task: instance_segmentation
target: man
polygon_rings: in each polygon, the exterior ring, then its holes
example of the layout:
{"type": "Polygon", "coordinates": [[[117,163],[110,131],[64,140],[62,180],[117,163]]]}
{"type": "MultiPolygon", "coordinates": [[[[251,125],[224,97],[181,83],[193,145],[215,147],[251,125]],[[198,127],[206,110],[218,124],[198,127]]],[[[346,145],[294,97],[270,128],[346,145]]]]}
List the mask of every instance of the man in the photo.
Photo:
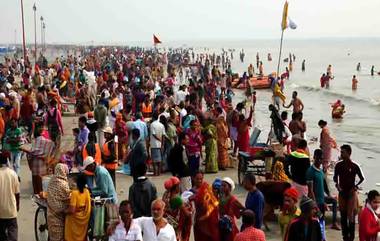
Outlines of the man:
{"type": "Polygon", "coordinates": [[[299,218],[295,218],[289,225],[285,239],[285,241],[323,241],[320,225],[317,219],[315,219],[317,207],[314,201],[308,197],[304,196],[300,203],[301,215],[299,218]]]}
{"type": "Polygon", "coordinates": [[[297,97],[298,95],[297,91],[293,91],[292,95],[292,99],[288,106],[285,106],[285,103],[283,103],[283,107],[286,108],[291,108],[289,107],[293,106],[293,113],[299,113],[303,111],[304,107],[304,106],[301,100],[297,97]]]}
{"type": "Polygon", "coordinates": [[[294,219],[300,216],[301,214],[301,210],[297,207],[298,199],[298,193],[296,189],[292,187],[290,187],[284,191],[284,198],[280,213],[278,216],[278,222],[280,226],[281,235],[283,240],[285,239],[285,235],[287,230],[288,230],[288,226],[292,221],[294,219]]]}
{"type": "Polygon", "coordinates": [[[103,167],[96,164],[94,158],[90,156],[88,156],[84,161],[83,163],[82,170],[84,170],[85,175],[90,176],[94,176],[95,180],[96,187],[91,189],[93,196],[99,196],[107,198],[112,198],[113,203],[117,203],[117,194],[110,175],[108,171],[103,167]]]}
{"type": "Polygon", "coordinates": [[[136,218],[144,216],[149,217],[151,216],[151,210],[150,208],[152,203],[157,197],[157,190],[154,184],[145,176],[147,168],[146,165],[139,165],[135,171],[136,179],[130,187],[129,190],[129,200],[133,209],[133,217],[136,218]]]}
{"type": "Polygon", "coordinates": [[[151,207],[152,217],[142,217],[135,219],[136,223],[140,226],[143,233],[143,241],[176,241],[176,234],[174,229],[167,221],[163,216],[165,208],[165,203],[161,199],[157,199],[153,201],[151,207]]]}
{"type": "Polygon", "coordinates": [[[154,112],[152,116],[153,121],[150,126],[150,144],[151,158],[153,162],[153,168],[154,174],[155,176],[159,176],[161,172],[162,152],[164,137],[166,134],[165,128],[163,124],[158,120],[158,113],[154,112]]]}
{"type": "Polygon", "coordinates": [[[118,156],[116,144],[114,141],[114,136],[111,127],[107,127],[103,129],[103,130],[105,141],[105,142],[102,149],[102,158],[103,166],[106,168],[110,175],[112,179],[115,189],[116,187],[116,177],[115,179],[116,170],[118,166],[117,156],[118,156]]]}
{"type": "Polygon", "coordinates": [[[90,132],[88,128],[87,127],[86,122],[87,124],[87,119],[85,116],[81,116],[79,119],[78,123],[79,129],[78,144],[78,149],[81,150],[85,147],[88,142],[88,137],[90,132]]]}
{"type": "Polygon", "coordinates": [[[51,155],[53,151],[54,147],[54,143],[50,140],[42,136],[43,129],[41,127],[37,132],[37,137],[33,141],[32,146],[30,150],[24,150],[28,155],[28,163],[32,173],[32,182],[34,194],[38,194],[42,191],[42,176],[47,175],[47,167],[48,159],[51,155]]]}
{"type": "Polygon", "coordinates": [[[241,232],[236,235],[234,241],[264,241],[266,240],[265,235],[265,233],[261,230],[255,227],[255,213],[251,210],[247,209],[242,212],[242,218],[243,226],[245,227],[241,232]]]}
{"type": "Polygon", "coordinates": [[[13,168],[17,174],[18,175],[20,174],[20,170],[21,150],[20,151],[21,143],[21,138],[22,132],[20,128],[18,128],[17,124],[17,120],[11,118],[10,122],[10,126],[6,132],[4,149],[10,152],[10,161],[12,165],[13,168]]]}
{"type": "Polygon", "coordinates": [[[8,161],[5,155],[2,152],[0,155],[0,193],[3,195],[0,195],[0,240],[17,241],[18,236],[17,213],[19,209],[20,187],[18,177],[14,170],[8,167],[8,161]]]}
{"type": "Polygon", "coordinates": [[[180,86],[178,91],[176,92],[175,97],[175,104],[178,105],[181,101],[185,102],[186,98],[186,97],[188,94],[188,92],[186,90],[186,85],[181,85],[183,86],[180,86]]]}
{"type": "Polygon", "coordinates": [[[254,227],[260,230],[263,222],[263,212],[265,203],[264,198],[264,196],[261,191],[257,189],[256,185],[256,181],[255,177],[253,173],[247,173],[244,178],[243,183],[244,188],[248,191],[248,192],[245,204],[245,208],[246,208],[253,211],[255,215],[255,220],[254,227]]]}
{"type": "Polygon", "coordinates": [[[336,204],[335,198],[331,197],[330,194],[323,170],[321,168],[323,158],[322,157],[323,154],[321,149],[316,149],[314,152],[314,163],[308,170],[306,174],[307,181],[309,192],[309,197],[313,199],[317,204],[318,207],[321,212],[324,218],[325,209],[327,203],[333,203],[333,217],[332,224],[331,228],[333,229],[340,230],[340,228],[336,221],[336,210],[334,210],[334,200],[336,204]],[[326,192],[327,196],[324,196],[326,192]]]}
{"type": "Polygon", "coordinates": [[[114,232],[110,236],[108,240],[111,241],[123,241],[128,240],[139,241],[143,241],[140,227],[138,226],[132,218],[132,207],[131,203],[127,200],[124,200],[120,203],[119,208],[119,212],[120,220],[115,228],[114,232]]]}
{"type": "Polygon", "coordinates": [[[175,144],[173,148],[172,148],[168,157],[168,163],[169,169],[171,172],[173,176],[177,176],[180,180],[180,191],[181,193],[185,191],[187,191],[191,189],[191,180],[190,171],[188,165],[188,160],[185,147],[188,143],[189,139],[187,135],[185,133],[181,132],[178,136],[178,143],[175,144]]]}
{"type": "Polygon", "coordinates": [[[104,139],[102,130],[105,128],[106,124],[107,112],[107,108],[103,105],[101,100],[99,100],[94,110],[94,117],[98,125],[97,134],[98,138],[97,139],[99,144],[101,145],[104,143],[104,139]]]}
{"type": "Polygon", "coordinates": [[[148,138],[148,129],[146,124],[143,120],[142,122],[142,116],[141,112],[138,112],[136,115],[136,119],[133,124],[134,124],[134,128],[138,129],[139,130],[141,139],[144,141],[148,138]]]}
{"type": "Polygon", "coordinates": [[[359,185],[364,181],[364,177],[360,168],[359,165],[352,161],[350,157],[352,152],[351,145],[342,145],[341,148],[341,157],[342,161],[338,162],[335,167],[335,170],[333,179],[336,184],[336,187],[339,193],[339,207],[341,215],[341,224],[343,239],[345,241],[353,241],[355,237],[355,217],[357,213],[357,208],[358,203],[357,190],[359,189],[359,185]],[[356,177],[359,177],[359,181],[355,184],[356,177]]]}
{"type": "Polygon", "coordinates": [[[324,197],[324,174],[323,170],[320,169],[322,162],[322,150],[317,148],[314,152],[314,162],[312,166],[307,170],[306,176],[308,187],[309,197],[313,199],[316,203],[320,211],[324,214],[325,208],[324,209],[325,204],[324,197]]]}
{"type": "Polygon", "coordinates": [[[306,150],[307,150],[307,143],[305,139],[301,139],[298,144],[296,151],[291,152],[291,153],[287,158],[285,169],[286,174],[293,180],[292,184],[297,190],[300,198],[308,195],[308,189],[306,179],[306,173],[310,166],[310,160],[306,150]]]}
{"type": "Polygon", "coordinates": [[[148,157],[147,150],[146,151],[145,141],[140,137],[140,133],[139,129],[136,128],[132,130],[132,143],[130,152],[127,158],[127,162],[129,163],[131,172],[131,176],[133,177],[134,181],[136,181],[138,176],[137,177],[136,169],[140,166],[146,166],[146,161],[148,157]]]}

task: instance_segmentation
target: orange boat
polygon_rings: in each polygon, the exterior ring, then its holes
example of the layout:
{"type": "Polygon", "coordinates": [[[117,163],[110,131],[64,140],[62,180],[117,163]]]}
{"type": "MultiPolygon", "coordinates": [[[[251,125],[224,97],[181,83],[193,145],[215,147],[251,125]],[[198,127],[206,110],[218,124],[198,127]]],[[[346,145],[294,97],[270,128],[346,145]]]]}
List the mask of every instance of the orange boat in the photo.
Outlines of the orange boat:
{"type": "MultiPolygon", "coordinates": [[[[253,77],[248,80],[249,85],[255,89],[269,89],[271,86],[271,82],[268,76],[263,76],[261,77],[253,77]]],[[[247,87],[245,83],[238,84],[239,80],[237,77],[232,83],[232,87],[235,88],[240,89],[244,89],[247,87]]]]}

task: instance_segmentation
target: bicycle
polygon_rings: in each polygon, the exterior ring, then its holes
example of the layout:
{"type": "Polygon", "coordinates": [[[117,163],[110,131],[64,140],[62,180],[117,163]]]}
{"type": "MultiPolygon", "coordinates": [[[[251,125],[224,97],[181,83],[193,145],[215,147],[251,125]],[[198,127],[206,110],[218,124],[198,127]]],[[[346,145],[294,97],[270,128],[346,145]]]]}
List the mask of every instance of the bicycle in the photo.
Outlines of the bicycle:
{"type": "Polygon", "coordinates": [[[35,240],[38,241],[48,241],[49,239],[48,231],[47,216],[47,200],[43,198],[42,198],[38,195],[34,195],[33,194],[32,199],[38,206],[37,211],[36,209],[34,220],[34,224],[35,240]]]}
{"type": "Polygon", "coordinates": [[[105,207],[107,203],[108,204],[112,203],[112,198],[105,198],[95,197],[91,199],[92,211],[91,215],[91,219],[89,223],[88,234],[88,239],[91,241],[93,240],[98,241],[104,241],[108,240],[108,237],[106,233],[106,228],[109,220],[107,220],[106,209],[105,207]],[[99,220],[102,219],[104,220],[99,220]]]}

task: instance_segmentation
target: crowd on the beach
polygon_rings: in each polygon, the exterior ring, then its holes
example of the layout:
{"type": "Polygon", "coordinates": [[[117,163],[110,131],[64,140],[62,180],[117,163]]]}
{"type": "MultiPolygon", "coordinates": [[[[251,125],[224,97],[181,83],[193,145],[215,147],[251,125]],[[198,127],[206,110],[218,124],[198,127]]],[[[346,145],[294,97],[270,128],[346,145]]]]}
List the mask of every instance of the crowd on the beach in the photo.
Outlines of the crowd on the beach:
{"type": "MultiPolygon", "coordinates": [[[[343,241],[353,241],[355,237],[355,223],[359,208],[357,192],[364,179],[360,166],[351,160],[351,147],[345,143],[339,148],[323,119],[317,123],[321,129],[320,148],[311,151],[305,138],[306,122],[303,118],[304,105],[297,92],[293,92],[291,101],[287,104],[282,92],[296,59],[294,55],[288,56],[289,68],[278,78],[272,73],[269,78],[273,92],[273,104],[269,105],[271,128],[267,143],[256,147],[251,138],[257,134],[253,118],[256,102],[256,92],[248,85],[244,91],[245,101],[234,103],[232,83],[236,78],[245,80],[257,76],[264,76],[263,63],[257,53],[257,74],[251,63],[242,78],[232,71],[233,52],[223,51],[219,54],[197,53],[191,49],[171,49],[167,51],[137,48],[94,47],[86,49],[80,56],[68,55],[49,62],[41,55],[36,65],[24,58],[8,58],[1,64],[0,85],[0,135],[2,146],[0,158],[0,240],[17,240],[17,213],[20,201],[20,160],[26,155],[35,196],[47,200],[47,221],[50,241],[82,241],[99,233],[110,240],[189,241],[192,232],[195,241],[225,241],[266,240],[262,229],[267,229],[275,208],[280,208],[277,218],[283,241],[325,241],[327,229],[325,213],[332,210],[331,229],[342,230],[343,241]],[[267,164],[265,178],[259,178],[247,170],[241,182],[247,193],[245,204],[234,195],[236,184],[232,178],[223,176],[223,171],[233,167],[237,157],[258,155],[272,151],[276,155],[264,157],[267,164]],[[119,201],[116,189],[118,171],[131,176],[118,175],[118,178],[133,178],[133,183],[129,188],[128,199],[119,201]],[[73,105],[79,124],[71,133],[64,133],[63,115],[70,111],[73,105]],[[168,171],[172,176],[162,183],[165,189],[163,196],[158,198],[157,188],[150,180],[149,175],[159,176],[168,171]],[[100,219],[99,208],[94,206],[96,196],[106,200],[106,217],[100,219]],[[62,151],[61,140],[63,135],[73,135],[72,149],[62,151]],[[209,173],[218,173],[221,177],[208,184],[203,177],[209,173]],[[338,195],[334,196],[328,176],[331,170],[338,195]],[[332,151],[339,149],[341,162],[333,163],[332,151]],[[292,108],[291,120],[288,120],[288,112],[279,108],[292,108]],[[49,184],[44,188],[44,181],[50,173],[49,184]],[[242,225],[238,227],[240,217],[242,225]]],[[[361,241],[376,241],[380,226],[377,211],[380,205],[380,193],[372,190],[359,216],[359,235],[361,241]]],[[[239,59],[244,62],[245,51],[241,50],[239,59]]],[[[301,68],[305,71],[305,60],[301,68]]]]}

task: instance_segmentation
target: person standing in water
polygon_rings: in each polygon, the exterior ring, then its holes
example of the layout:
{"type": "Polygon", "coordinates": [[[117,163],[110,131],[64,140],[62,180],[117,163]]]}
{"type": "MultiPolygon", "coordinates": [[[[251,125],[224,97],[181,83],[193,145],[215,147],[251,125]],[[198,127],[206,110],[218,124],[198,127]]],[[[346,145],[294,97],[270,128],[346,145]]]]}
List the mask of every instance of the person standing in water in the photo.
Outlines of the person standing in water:
{"type": "Polygon", "coordinates": [[[372,64],[371,71],[371,76],[374,76],[374,70],[375,72],[374,67],[372,64]]]}
{"type": "Polygon", "coordinates": [[[352,90],[357,90],[358,81],[355,74],[354,76],[353,74],[352,83],[352,90]]]}
{"type": "Polygon", "coordinates": [[[289,107],[293,106],[293,113],[299,113],[303,111],[304,107],[304,106],[301,100],[297,97],[298,95],[297,91],[293,91],[291,103],[290,101],[289,105],[285,106],[285,102],[283,105],[284,108],[291,108],[289,107]]]}
{"type": "Polygon", "coordinates": [[[332,76],[332,65],[330,64],[327,68],[327,75],[332,76]]]}
{"type": "Polygon", "coordinates": [[[303,59],[301,68],[302,72],[305,72],[305,59],[304,61],[303,59]]]}
{"type": "Polygon", "coordinates": [[[357,65],[356,69],[358,72],[361,71],[361,66],[360,61],[357,65]]]}

